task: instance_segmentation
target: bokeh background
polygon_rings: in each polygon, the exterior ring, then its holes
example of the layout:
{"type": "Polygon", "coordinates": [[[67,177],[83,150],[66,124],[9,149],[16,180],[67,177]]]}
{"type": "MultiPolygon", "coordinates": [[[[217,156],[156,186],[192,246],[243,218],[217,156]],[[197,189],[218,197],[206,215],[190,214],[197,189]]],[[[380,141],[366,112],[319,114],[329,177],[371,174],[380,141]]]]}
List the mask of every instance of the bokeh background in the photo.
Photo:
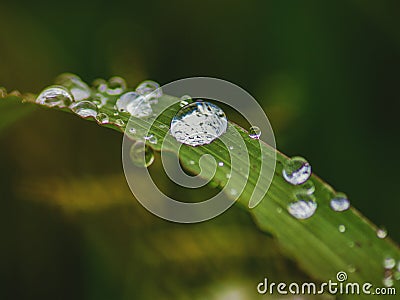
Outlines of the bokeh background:
{"type": "MultiPolygon", "coordinates": [[[[145,79],[153,79],[162,84],[190,76],[209,76],[225,79],[243,87],[257,99],[268,115],[275,131],[278,149],[288,155],[302,155],[312,163],[313,171],[337,189],[347,193],[353,205],[377,225],[387,227],[390,237],[399,242],[399,136],[400,2],[394,1],[278,1],[234,0],[210,1],[71,1],[0,1],[0,85],[25,92],[38,92],[65,71],[78,74],[86,81],[120,75],[133,86],[145,79]]],[[[290,259],[283,256],[275,240],[256,230],[253,221],[243,212],[233,209],[211,222],[187,226],[169,223],[152,216],[133,200],[123,176],[120,150],[122,135],[67,114],[39,109],[1,132],[0,179],[0,299],[255,299],[255,283],[268,274],[274,280],[308,278],[290,259]],[[260,253],[262,247],[270,250],[260,253]]]]}

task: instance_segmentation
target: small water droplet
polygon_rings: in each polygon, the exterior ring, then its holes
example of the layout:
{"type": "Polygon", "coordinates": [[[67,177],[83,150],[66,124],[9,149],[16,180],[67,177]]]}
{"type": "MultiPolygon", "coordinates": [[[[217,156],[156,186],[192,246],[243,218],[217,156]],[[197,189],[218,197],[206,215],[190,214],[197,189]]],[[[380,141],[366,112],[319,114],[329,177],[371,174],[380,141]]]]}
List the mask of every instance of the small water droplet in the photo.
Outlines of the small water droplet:
{"type": "Polygon", "coordinates": [[[152,134],[149,135],[144,137],[144,139],[148,141],[152,144],[157,144],[157,138],[152,134]]]}
{"type": "Polygon", "coordinates": [[[307,181],[303,184],[298,187],[305,193],[310,195],[314,193],[315,191],[315,187],[314,183],[310,180],[307,181]]]}
{"type": "Polygon", "coordinates": [[[212,103],[200,101],[196,101],[180,109],[171,121],[170,132],[173,137],[179,142],[192,146],[207,145],[226,132],[228,124],[226,116],[222,109],[212,103]]]}
{"type": "Polygon", "coordinates": [[[115,116],[119,116],[119,115],[118,111],[114,111],[113,115],[115,116]]]}
{"type": "Polygon", "coordinates": [[[191,160],[189,162],[190,165],[194,165],[195,163],[195,161],[191,160]]]}
{"type": "Polygon", "coordinates": [[[334,211],[341,212],[346,210],[349,209],[350,205],[350,203],[347,196],[343,193],[336,193],[334,197],[332,198],[330,202],[330,206],[334,211]]]}
{"type": "Polygon", "coordinates": [[[121,119],[116,119],[114,123],[116,125],[119,127],[121,127],[125,126],[125,122],[121,119]]]}
{"type": "Polygon", "coordinates": [[[146,80],[139,84],[137,88],[136,87],[136,92],[141,95],[146,96],[146,98],[159,98],[163,95],[162,90],[159,84],[156,82],[150,80],[146,80]]]}
{"type": "Polygon", "coordinates": [[[283,212],[281,211],[283,211],[281,207],[279,207],[275,210],[277,210],[277,214],[278,212],[279,214],[283,212]]]}
{"type": "Polygon", "coordinates": [[[139,94],[135,92],[128,92],[124,94],[117,100],[116,105],[118,111],[123,112],[127,112],[131,115],[138,118],[147,117],[152,115],[153,111],[149,102],[146,98],[139,94]]]}
{"type": "Polygon", "coordinates": [[[304,158],[300,157],[294,157],[290,159],[289,159],[285,162],[284,167],[282,173],[285,180],[291,184],[296,185],[302,184],[308,180],[311,175],[311,166],[304,158]]]}
{"type": "Polygon", "coordinates": [[[224,163],[223,162],[219,162],[218,165],[218,166],[223,167],[224,165],[224,163]]]}
{"type": "Polygon", "coordinates": [[[61,86],[50,86],[42,91],[39,95],[36,100],[36,103],[50,107],[57,107],[64,108],[69,106],[74,100],[72,95],[65,87],[61,86]]]}
{"type": "Polygon", "coordinates": [[[123,93],[126,89],[126,83],[124,79],[120,77],[116,76],[111,78],[110,78],[107,84],[106,90],[105,92],[110,95],[119,95],[123,93]]]}
{"type": "Polygon", "coordinates": [[[343,233],[347,230],[346,229],[345,225],[339,225],[338,230],[339,228],[339,232],[343,233]]]}
{"type": "Polygon", "coordinates": [[[5,98],[7,95],[7,91],[4,87],[0,87],[0,98],[5,98]]]}
{"type": "Polygon", "coordinates": [[[91,96],[91,90],[87,84],[81,80],[81,78],[74,74],[66,73],[61,75],[56,78],[56,83],[61,85],[67,88],[71,93],[72,94],[75,101],[81,101],[87,99],[91,96]]]}
{"type": "Polygon", "coordinates": [[[72,111],[78,115],[83,118],[93,117],[95,118],[96,117],[98,113],[98,109],[96,105],[92,102],[88,101],[79,101],[81,102],[76,102],[71,104],[70,107],[71,111],[72,111]]]}
{"type": "Polygon", "coordinates": [[[348,245],[350,248],[354,248],[355,244],[353,241],[350,241],[348,244],[348,245]]]}
{"type": "Polygon", "coordinates": [[[384,228],[379,228],[376,232],[378,238],[383,239],[387,237],[387,233],[388,234],[386,229],[384,228]]]}
{"type": "Polygon", "coordinates": [[[227,147],[230,149],[228,150],[233,150],[235,148],[232,146],[227,147]]]}
{"type": "Polygon", "coordinates": [[[259,127],[255,126],[251,126],[253,127],[250,127],[249,132],[249,137],[253,139],[259,139],[261,135],[261,131],[259,127]]]}
{"type": "Polygon", "coordinates": [[[107,84],[106,80],[99,78],[95,80],[94,80],[92,84],[93,87],[98,91],[102,93],[105,93],[107,89],[107,84]]]}
{"type": "Polygon", "coordinates": [[[153,163],[154,159],[154,153],[152,149],[142,141],[137,141],[131,146],[130,151],[130,157],[133,164],[139,167],[147,167],[151,165],[153,163]]]}
{"type": "Polygon", "coordinates": [[[385,269],[392,269],[396,266],[396,262],[395,259],[394,259],[390,257],[386,257],[383,262],[383,265],[385,269]]]}
{"type": "Polygon", "coordinates": [[[311,217],[315,212],[317,208],[317,203],[316,203],[314,198],[307,194],[298,194],[297,197],[298,201],[290,203],[288,206],[288,212],[294,217],[298,219],[306,219],[311,217]]]}
{"type": "Polygon", "coordinates": [[[136,134],[137,131],[136,130],[134,127],[130,127],[132,128],[128,128],[130,129],[128,130],[130,134],[136,134]]]}
{"type": "Polygon", "coordinates": [[[236,196],[238,193],[239,192],[235,189],[233,188],[229,190],[229,192],[232,196],[236,196]]]}
{"type": "Polygon", "coordinates": [[[348,270],[351,274],[352,273],[356,272],[357,269],[356,268],[354,265],[350,265],[348,266],[348,270]]]}
{"type": "Polygon", "coordinates": [[[109,118],[107,114],[103,113],[99,113],[96,118],[96,119],[99,124],[105,124],[109,123],[109,118]]]}
{"type": "Polygon", "coordinates": [[[390,277],[385,277],[382,281],[383,285],[386,287],[392,287],[394,283],[392,276],[388,276],[390,277]]]}

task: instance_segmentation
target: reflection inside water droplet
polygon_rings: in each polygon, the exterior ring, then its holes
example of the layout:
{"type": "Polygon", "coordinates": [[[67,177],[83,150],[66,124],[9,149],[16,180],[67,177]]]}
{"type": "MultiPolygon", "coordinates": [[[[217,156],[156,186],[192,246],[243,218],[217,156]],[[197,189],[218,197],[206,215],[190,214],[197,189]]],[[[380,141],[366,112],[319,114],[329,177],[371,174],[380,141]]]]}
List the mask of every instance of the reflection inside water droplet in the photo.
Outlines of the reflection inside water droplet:
{"type": "Polygon", "coordinates": [[[109,123],[109,118],[107,114],[103,113],[99,113],[96,118],[96,119],[99,124],[105,124],[109,123]]]}
{"type": "Polygon", "coordinates": [[[117,100],[116,105],[118,111],[123,112],[127,112],[131,115],[138,118],[148,117],[152,115],[153,111],[149,102],[146,98],[139,94],[135,92],[129,92],[124,94],[117,100]]]}
{"type": "Polygon", "coordinates": [[[288,212],[294,217],[298,219],[306,219],[311,217],[315,212],[317,208],[317,204],[313,196],[306,194],[297,194],[296,197],[298,200],[289,204],[288,207],[288,212]]]}

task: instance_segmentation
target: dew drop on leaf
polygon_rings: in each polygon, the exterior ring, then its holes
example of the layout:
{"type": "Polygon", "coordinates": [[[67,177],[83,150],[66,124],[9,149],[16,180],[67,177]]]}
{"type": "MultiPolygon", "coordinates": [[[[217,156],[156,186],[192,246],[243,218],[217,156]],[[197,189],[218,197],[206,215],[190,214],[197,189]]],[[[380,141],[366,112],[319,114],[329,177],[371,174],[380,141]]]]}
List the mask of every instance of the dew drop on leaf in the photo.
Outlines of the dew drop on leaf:
{"type": "Polygon", "coordinates": [[[289,159],[285,162],[284,167],[282,173],[285,180],[291,184],[296,185],[302,184],[306,182],[309,178],[311,175],[311,166],[304,158],[300,157],[294,157],[290,159],[289,159]]]}
{"type": "Polygon", "coordinates": [[[70,109],[76,114],[83,118],[93,117],[95,118],[96,117],[98,113],[98,109],[97,107],[93,102],[89,101],[82,101],[78,102],[75,102],[70,105],[70,109]]]}
{"type": "Polygon", "coordinates": [[[116,103],[116,107],[119,112],[126,112],[133,116],[138,118],[147,117],[151,116],[153,112],[152,108],[149,102],[146,98],[139,94],[135,92],[127,92],[118,99],[116,103]]]}
{"type": "Polygon", "coordinates": [[[137,141],[131,146],[130,151],[130,157],[133,164],[139,167],[147,167],[151,165],[153,163],[154,159],[154,154],[153,150],[142,141],[137,141]]]}
{"type": "Polygon", "coordinates": [[[222,109],[212,103],[200,101],[196,101],[180,109],[171,121],[170,132],[171,134],[178,142],[192,146],[198,146],[208,144],[216,139],[226,132],[228,124],[226,116],[222,109]]]}
{"type": "Polygon", "coordinates": [[[350,208],[350,203],[347,196],[343,193],[337,193],[330,201],[330,206],[334,211],[341,212],[346,210],[350,208]]]}
{"type": "Polygon", "coordinates": [[[55,107],[64,108],[69,106],[74,100],[73,96],[72,95],[65,87],[61,86],[50,86],[42,91],[39,95],[36,100],[36,103],[50,107],[55,107]]]}
{"type": "Polygon", "coordinates": [[[68,73],[63,73],[65,74],[62,74],[56,78],[56,83],[65,87],[70,91],[73,96],[75,101],[82,101],[89,98],[91,95],[91,90],[89,86],[84,82],[81,79],[81,78],[76,75],[68,73]]]}
{"type": "Polygon", "coordinates": [[[306,194],[298,194],[297,197],[298,200],[289,204],[287,209],[290,214],[297,219],[306,219],[311,217],[315,212],[317,208],[317,204],[313,196],[306,194]]]}
{"type": "Polygon", "coordinates": [[[149,80],[145,80],[147,81],[144,81],[137,86],[136,91],[139,94],[143,96],[146,96],[147,99],[154,98],[159,98],[163,95],[162,90],[159,84],[156,82],[149,80]]]}
{"type": "Polygon", "coordinates": [[[103,113],[99,113],[96,117],[96,121],[100,124],[105,124],[109,123],[109,118],[107,114],[103,113]]]}
{"type": "Polygon", "coordinates": [[[261,131],[259,127],[255,126],[251,126],[253,127],[250,127],[249,132],[249,137],[253,139],[259,139],[261,135],[261,131]]]}

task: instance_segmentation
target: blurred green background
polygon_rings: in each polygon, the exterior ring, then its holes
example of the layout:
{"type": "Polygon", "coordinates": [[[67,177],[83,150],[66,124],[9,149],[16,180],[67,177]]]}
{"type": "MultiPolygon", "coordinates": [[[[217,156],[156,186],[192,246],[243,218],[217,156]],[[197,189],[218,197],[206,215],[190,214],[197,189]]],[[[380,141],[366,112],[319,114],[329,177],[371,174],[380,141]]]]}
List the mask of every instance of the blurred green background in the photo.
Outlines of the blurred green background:
{"type": "MultiPolygon", "coordinates": [[[[98,77],[122,76],[133,86],[147,78],[163,84],[185,77],[206,76],[222,78],[239,85],[251,93],[264,108],[274,128],[278,149],[288,155],[302,155],[312,163],[313,171],[337,189],[347,193],[353,205],[376,224],[385,226],[394,240],[400,242],[398,185],[400,165],[398,154],[400,150],[399,133],[400,1],[277,1],[130,1],[45,1],[0,2],[0,85],[25,92],[38,92],[62,72],[73,72],[89,82],[98,77]]],[[[0,299],[255,299],[255,284],[266,275],[275,280],[307,278],[290,259],[283,256],[275,239],[257,231],[250,217],[234,208],[213,221],[190,226],[169,223],[152,216],[133,199],[123,177],[120,150],[122,135],[64,113],[38,110],[1,132],[0,179],[1,208],[0,213],[0,299]]]]}

